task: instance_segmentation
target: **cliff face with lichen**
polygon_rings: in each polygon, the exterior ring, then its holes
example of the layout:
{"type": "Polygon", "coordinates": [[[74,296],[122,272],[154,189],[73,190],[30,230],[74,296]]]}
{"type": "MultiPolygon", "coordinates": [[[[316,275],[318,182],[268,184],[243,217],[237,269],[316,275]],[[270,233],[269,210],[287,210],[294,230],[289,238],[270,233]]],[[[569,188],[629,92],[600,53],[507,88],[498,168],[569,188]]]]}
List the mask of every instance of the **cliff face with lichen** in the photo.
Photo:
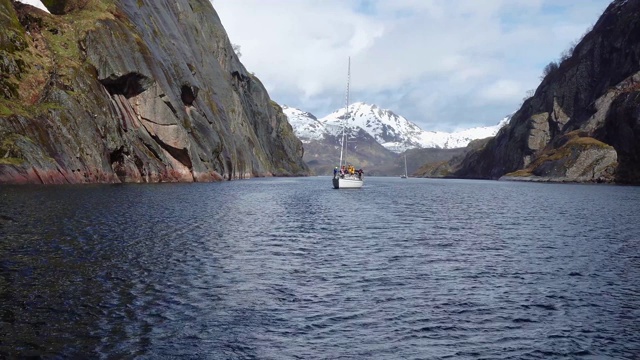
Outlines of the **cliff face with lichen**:
{"type": "Polygon", "coordinates": [[[54,183],[208,181],[265,176],[288,176],[307,175],[308,169],[302,160],[303,148],[278,105],[271,100],[261,82],[245,69],[237,57],[218,17],[209,0],[174,0],[170,1],[98,0],[42,1],[52,14],[9,0],[0,0],[0,69],[0,183],[54,183]]]}
{"type": "Polygon", "coordinates": [[[608,7],[589,33],[577,44],[571,55],[552,69],[543,80],[532,98],[526,100],[510,121],[498,134],[479,149],[469,152],[465,158],[449,165],[451,170],[448,176],[470,178],[496,179],[501,178],[540,181],[610,182],[631,183],[640,183],[640,20],[640,0],[615,0],[608,7]]]}

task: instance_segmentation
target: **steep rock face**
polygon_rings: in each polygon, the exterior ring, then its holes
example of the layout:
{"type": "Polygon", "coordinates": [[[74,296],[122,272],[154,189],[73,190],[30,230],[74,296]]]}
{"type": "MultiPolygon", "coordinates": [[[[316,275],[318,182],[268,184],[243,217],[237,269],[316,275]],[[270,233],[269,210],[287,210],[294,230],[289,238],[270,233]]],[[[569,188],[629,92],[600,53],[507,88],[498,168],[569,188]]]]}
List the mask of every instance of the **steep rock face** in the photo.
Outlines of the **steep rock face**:
{"type": "Polygon", "coordinates": [[[428,154],[420,154],[421,159],[423,159],[423,164],[415,171],[413,175],[419,177],[448,178],[453,177],[452,173],[464,158],[468,161],[474,154],[477,155],[479,150],[485,147],[487,143],[494,140],[493,137],[473,140],[465,148],[449,149],[439,154],[440,156],[435,157],[428,154]],[[429,158],[425,164],[424,162],[424,158],[429,158]]]}
{"type": "Polygon", "coordinates": [[[636,183],[640,183],[640,167],[636,164],[640,164],[640,125],[640,91],[631,91],[616,97],[615,101],[611,104],[611,108],[604,124],[596,133],[599,138],[616,149],[618,156],[619,165],[616,171],[618,181],[623,182],[636,183]]]}
{"type": "Polygon", "coordinates": [[[552,144],[533,162],[524,169],[505,175],[500,179],[507,180],[574,182],[612,182],[617,164],[617,153],[614,148],[588,136],[583,132],[575,131],[566,135],[556,138],[552,144]]]}
{"type": "MultiPolygon", "coordinates": [[[[508,173],[527,168],[537,159],[554,154],[563,153],[572,158],[569,152],[558,151],[556,139],[577,130],[614,148],[618,156],[603,155],[602,161],[609,161],[606,165],[598,162],[596,172],[616,166],[615,176],[596,177],[589,181],[608,179],[619,182],[640,182],[639,141],[638,114],[638,93],[640,89],[640,21],[640,0],[614,0],[606,10],[594,27],[575,48],[572,55],[547,75],[531,98],[515,113],[509,125],[504,128],[482,149],[468,154],[467,158],[457,165],[455,175],[460,177],[497,179],[508,173]]],[[[585,181],[582,170],[569,171],[565,173],[552,173],[551,180],[557,175],[557,181],[585,181]]],[[[564,164],[579,166],[584,163],[566,160],[564,164]]]]}
{"type": "Polygon", "coordinates": [[[259,80],[249,73],[239,61],[209,0],[155,1],[151,2],[82,0],[44,3],[55,16],[18,3],[0,0],[0,10],[11,21],[3,20],[2,26],[14,35],[0,39],[2,60],[14,68],[0,85],[4,96],[0,100],[0,182],[11,183],[155,182],[166,181],[207,181],[264,176],[306,175],[309,170],[302,160],[303,148],[281,110],[270,98],[259,80]]]}

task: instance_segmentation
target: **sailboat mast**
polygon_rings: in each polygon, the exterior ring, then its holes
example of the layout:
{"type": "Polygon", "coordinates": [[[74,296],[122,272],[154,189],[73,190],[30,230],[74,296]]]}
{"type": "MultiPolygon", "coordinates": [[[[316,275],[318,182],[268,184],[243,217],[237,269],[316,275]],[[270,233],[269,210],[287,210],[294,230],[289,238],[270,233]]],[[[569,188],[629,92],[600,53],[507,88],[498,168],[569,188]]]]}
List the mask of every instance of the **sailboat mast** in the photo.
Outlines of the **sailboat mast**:
{"type": "Polygon", "coordinates": [[[348,59],[348,72],[347,76],[346,99],[346,107],[345,120],[343,120],[343,128],[341,145],[340,162],[340,166],[344,165],[343,164],[343,158],[346,164],[346,152],[347,148],[346,129],[347,124],[349,117],[349,98],[350,88],[349,90],[350,82],[350,56],[348,59]]]}
{"type": "Polygon", "coordinates": [[[406,154],[404,156],[405,173],[405,175],[404,173],[405,177],[408,177],[407,169],[406,154]]]}

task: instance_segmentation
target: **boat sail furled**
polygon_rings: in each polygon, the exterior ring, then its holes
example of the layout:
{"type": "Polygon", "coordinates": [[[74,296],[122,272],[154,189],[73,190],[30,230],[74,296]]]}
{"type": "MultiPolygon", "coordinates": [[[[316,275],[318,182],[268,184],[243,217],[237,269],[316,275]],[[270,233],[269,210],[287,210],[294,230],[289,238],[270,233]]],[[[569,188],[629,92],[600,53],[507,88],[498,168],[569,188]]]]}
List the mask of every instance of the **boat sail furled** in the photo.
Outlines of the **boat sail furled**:
{"type": "Polygon", "coordinates": [[[347,124],[350,117],[349,105],[350,65],[350,59],[349,57],[347,78],[346,99],[346,112],[342,124],[341,146],[340,155],[339,166],[335,168],[332,181],[334,189],[358,189],[363,187],[363,175],[361,169],[356,170],[354,166],[346,162],[347,142],[347,124]]]}

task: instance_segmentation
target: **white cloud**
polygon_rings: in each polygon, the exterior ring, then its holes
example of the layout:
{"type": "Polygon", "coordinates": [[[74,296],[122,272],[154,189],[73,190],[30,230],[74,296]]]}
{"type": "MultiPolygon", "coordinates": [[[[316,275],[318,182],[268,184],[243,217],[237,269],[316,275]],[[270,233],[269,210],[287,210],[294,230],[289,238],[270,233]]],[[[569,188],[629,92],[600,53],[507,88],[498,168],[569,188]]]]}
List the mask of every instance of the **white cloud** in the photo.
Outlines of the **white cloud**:
{"type": "Polygon", "coordinates": [[[373,103],[392,110],[417,123],[426,130],[449,130],[466,126],[493,125],[517,108],[527,90],[537,87],[542,69],[588,29],[599,17],[610,0],[455,0],[269,0],[215,0],[213,4],[232,42],[242,46],[242,62],[261,79],[275,101],[312,112],[319,118],[344,105],[347,57],[352,57],[352,100],[373,103]]]}
{"type": "Polygon", "coordinates": [[[523,89],[519,82],[507,79],[500,79],[486,86],[480,93],[480,98],[490,102],[493,101],[499,102],[500,101],[516,101],[521,99],[526,89],[523,89]]]}

